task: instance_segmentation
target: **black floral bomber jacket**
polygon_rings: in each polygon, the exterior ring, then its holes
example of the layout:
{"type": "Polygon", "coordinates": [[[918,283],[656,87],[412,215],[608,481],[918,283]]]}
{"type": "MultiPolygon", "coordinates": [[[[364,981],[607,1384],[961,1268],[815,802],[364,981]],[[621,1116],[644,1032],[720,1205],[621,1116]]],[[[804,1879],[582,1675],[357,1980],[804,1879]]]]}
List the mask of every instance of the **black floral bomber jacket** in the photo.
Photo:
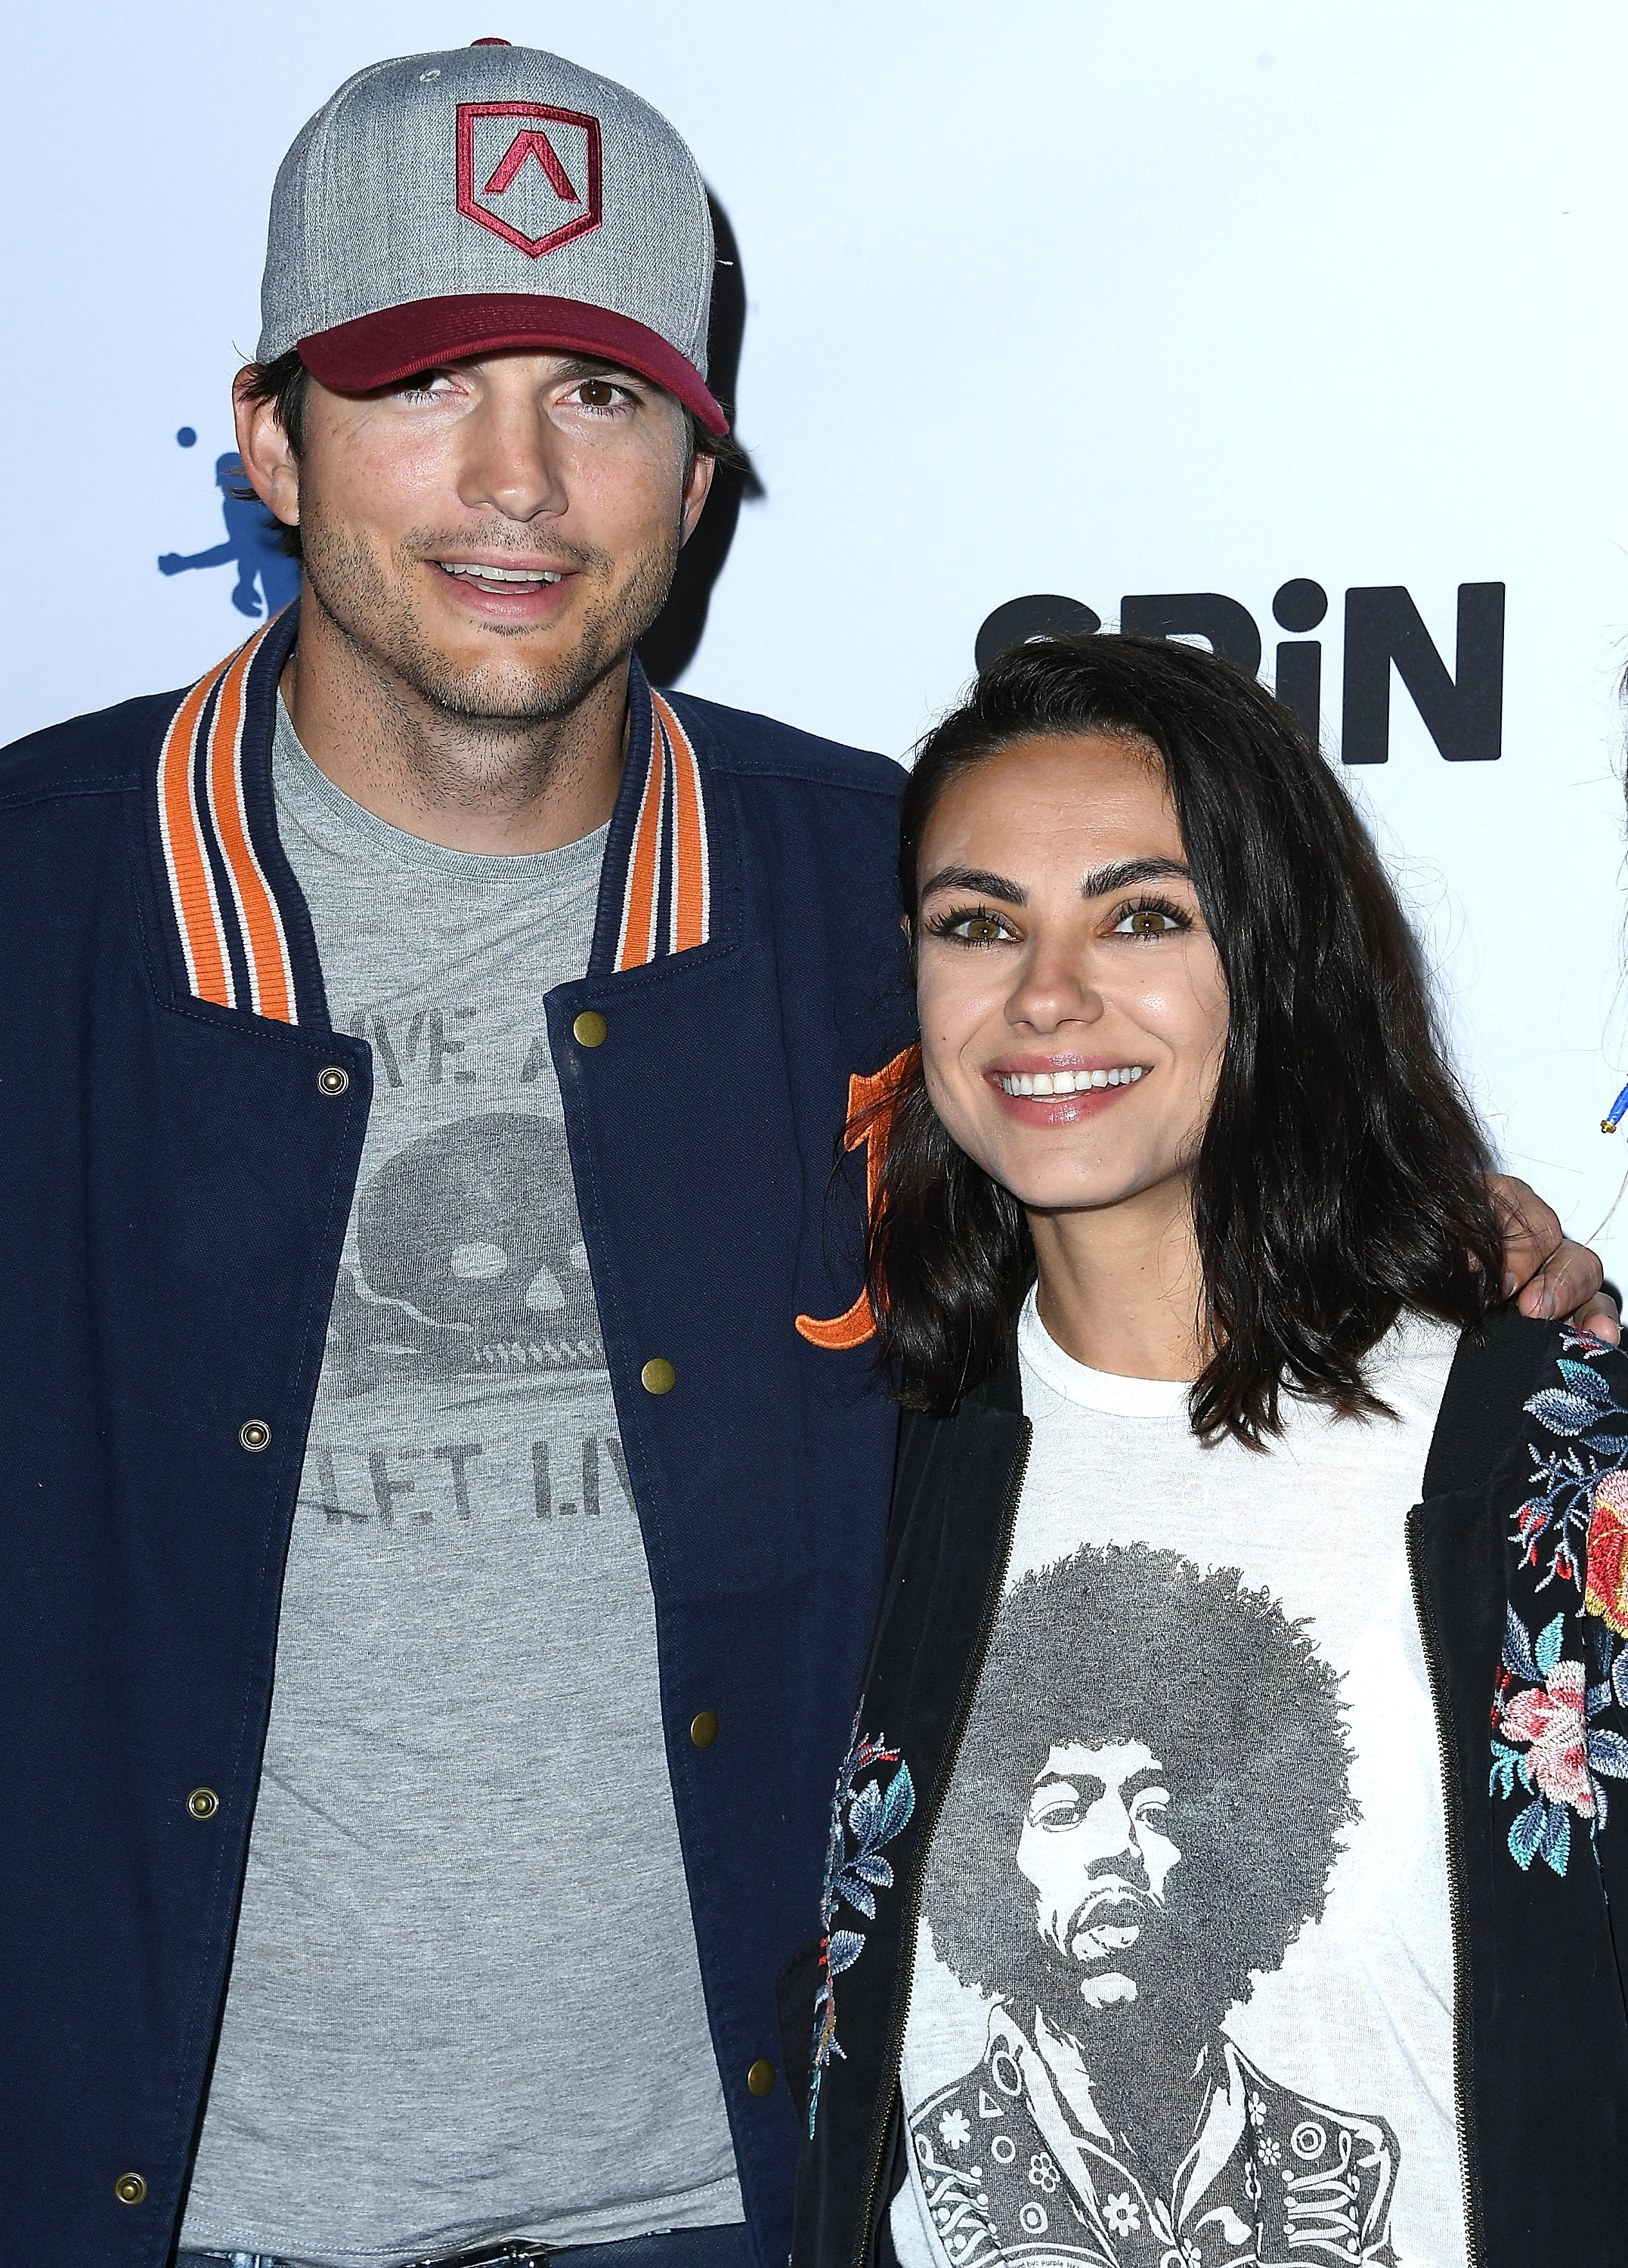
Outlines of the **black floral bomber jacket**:
{"type": "MultiPolygon", "coordinates": [[[[1443,1751],[1455,1966],[1455,2076],[1472,2268],[1628,2268],[1628,1354],[1567,1326],[1531,1322],[1506,1309],[1481,1339],[1461,1343],[1432,1443],[1422,1502],[1408,1515],[1409,1557],[1443,1751]]],[[[944,1419],[907,1418],[901,1438],[884,1584],[850,1746],[836,1782],[819,1939],[788,1962],[779,1984],[787,2073],[805,2075],[793,2268],[862,2268],[892,2258],[885,2217],[906,2169],[898,2084],[924,1859],[978,1686],[1002,1585],[1029,1444],[1014,1362],[944,1419]]],[[[1292,2257],[1317,2263],[1390,2257],[1331,2231],[1292,2257]]],[[[1278,2259],[1265,2240],[1250,2259],[1278,2259]]]]}

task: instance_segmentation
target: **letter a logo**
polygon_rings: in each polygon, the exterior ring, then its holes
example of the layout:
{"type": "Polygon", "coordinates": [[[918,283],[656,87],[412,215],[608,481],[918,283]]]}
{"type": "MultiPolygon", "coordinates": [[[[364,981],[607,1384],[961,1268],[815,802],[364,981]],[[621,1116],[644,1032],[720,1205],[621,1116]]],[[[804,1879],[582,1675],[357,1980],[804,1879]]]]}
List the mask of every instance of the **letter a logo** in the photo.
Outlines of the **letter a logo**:
{"type": "Polygon", "coordinates": [[[575,204],[582,202],[546,136],[539,129],[526,129],[516,134],[509,150],[485,186],[485,195],[501,195],[508,191],[528,155],[535,157],[558,196],[575,204]]]}
{"type": "Polygon", "coordinates": [[[602,225],[602,148],[599,122],[590,115],[546,105],[517,102],[458,105],[457,114],[457,207],[460,214],[535,258],[602,225]],[[536,235],[527,232],[541,217],[548,223],[536,235]],[[562,205],[572,210],[555,220],[562,205]]]}

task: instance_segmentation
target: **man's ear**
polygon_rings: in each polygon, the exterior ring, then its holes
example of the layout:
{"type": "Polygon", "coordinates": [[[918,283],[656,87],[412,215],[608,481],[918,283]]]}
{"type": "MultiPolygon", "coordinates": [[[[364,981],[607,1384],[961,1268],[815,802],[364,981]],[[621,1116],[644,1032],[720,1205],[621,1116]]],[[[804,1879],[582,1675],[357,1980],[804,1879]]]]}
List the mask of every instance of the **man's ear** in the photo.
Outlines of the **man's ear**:
{"type": "Polygon", "coordinates": [[[698,522],[708,495],[716,468],[716,459],[697,451],[693,453],[684,490],[680,543],[687,542],[698,522]]]}
{"type": "Polygon", "coordinates": [[[299,467],[272,401],[254,399],[250,392],[251,371],[240,370],[233,387],[234,421],[239,457],[251,486],[275,518],[290,527],[299,523],[299,467]]]}

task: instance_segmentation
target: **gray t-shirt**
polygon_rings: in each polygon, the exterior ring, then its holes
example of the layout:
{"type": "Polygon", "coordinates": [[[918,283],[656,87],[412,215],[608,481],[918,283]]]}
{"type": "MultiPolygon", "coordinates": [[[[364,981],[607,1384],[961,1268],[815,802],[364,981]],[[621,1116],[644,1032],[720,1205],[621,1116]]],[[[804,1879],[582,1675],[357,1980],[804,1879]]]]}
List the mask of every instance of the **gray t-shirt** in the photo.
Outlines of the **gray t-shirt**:
{"type": "Polygon", "coordinates": [[[287,1562],[272,1712],[224,2020],[182,2236],[187,2247],[258,2251],[335,2268],[512,2234],[569,2244],[743,2219],[728,2124],[707,2019],[662,1733],[653,1594],[619,1440],[542,1008],[546,993],[586,971],[605,832],[547,854],[508,858],[458,853],[400,833],[356,806],[304,755],[279,703],[273,772],[282,837],[311,908],[335,1025],[371,1042],[376,1088],[287,1562]]]}

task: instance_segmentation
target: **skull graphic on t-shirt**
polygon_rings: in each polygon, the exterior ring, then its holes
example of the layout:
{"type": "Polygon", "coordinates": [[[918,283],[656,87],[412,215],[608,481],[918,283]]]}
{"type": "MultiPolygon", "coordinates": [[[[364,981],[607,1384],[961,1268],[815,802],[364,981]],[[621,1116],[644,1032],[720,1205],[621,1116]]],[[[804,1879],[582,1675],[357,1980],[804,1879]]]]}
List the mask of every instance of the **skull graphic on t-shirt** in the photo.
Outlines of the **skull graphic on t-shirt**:
{"type": "Polygon", "coordinates": [[[392,1378],[491,1377],[604,1367],[605,1359],[575,1201],[564,1129],[540,1116],[498,1112],[460,1119],[428,1133],[390,1157],[357,1195],[355,1265],[341,1270],[330,1324],[329,1362],[333,1386],[346,1395],[366,1391],[392,1378]]]}

